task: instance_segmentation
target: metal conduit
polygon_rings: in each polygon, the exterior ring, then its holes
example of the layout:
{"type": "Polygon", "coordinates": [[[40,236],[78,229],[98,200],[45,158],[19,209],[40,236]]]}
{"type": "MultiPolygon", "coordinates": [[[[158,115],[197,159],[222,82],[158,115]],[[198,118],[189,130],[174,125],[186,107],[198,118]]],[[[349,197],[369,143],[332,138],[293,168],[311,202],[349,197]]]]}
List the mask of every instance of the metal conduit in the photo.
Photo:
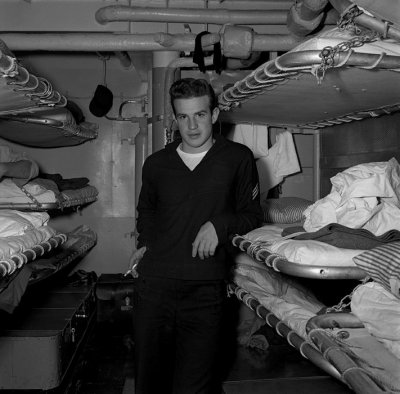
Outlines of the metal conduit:
{"type": "MultiPolygon", "coordinates": [[[[176,34],[174,35],[166,33],[144,34],[123,34],[101,33],[47,33],[41,34],[29,33],[6,33],[0,35],[0,39],[4,41],[11,50],[16,51],[35,51],[39,50],[48,51],[82,51],[86,52],[111,51],[192,51],[194,48],[196,35],[192,34],[176,34]]],[[[255,34],[252,51],[286,51],[292,49],[304,39],[288,35],[259,35],[255,34]]],[[[213,33],[203,37],[210,41],[203,44],[203,48],[207,50],[212,50],[214,44],[220,41],[220,35],[213,33]]]]}
{"type": "Polygon", "coordinates": [[[324,10],[327,4],[328,4],[328,0],[302,0],[304,1],[295,2],[288,13],[287,24],[288,29],[294,34],[304,36],[312,32],[319,27],[324,17],[324,10]]]}
{"type": "Polygon", "coordinates": [[[119,21],[143,22],[147,21],[152,22],[193,23],[204,24],[202,23],[215,24],[228,24],[277,25],[286,25],[287,10],[237,10],[215,9],[183,9],[149,8],[122,6],[108,6],[99,9],[95,15],[96,20],[102,24],[119,21]]]}
{"type": "MultiPolygon", "coordinates": [[[[167,50],[174,51],[188,51],[193,50],[196,34],[179,34],[173,35],[166,33],[142,34],[87,33],[55,33],[43,34],[8,33],[0,35],[0,37],[12,51],[34,51],[38,50],[53,51],[87,51],[91,52],[104,51],[163,51],[167,50]]],[[[208,49],[212,49],[212,45],[220,40],[219,34],[211,34],[206,37],[211,37],[208,49]]]]}

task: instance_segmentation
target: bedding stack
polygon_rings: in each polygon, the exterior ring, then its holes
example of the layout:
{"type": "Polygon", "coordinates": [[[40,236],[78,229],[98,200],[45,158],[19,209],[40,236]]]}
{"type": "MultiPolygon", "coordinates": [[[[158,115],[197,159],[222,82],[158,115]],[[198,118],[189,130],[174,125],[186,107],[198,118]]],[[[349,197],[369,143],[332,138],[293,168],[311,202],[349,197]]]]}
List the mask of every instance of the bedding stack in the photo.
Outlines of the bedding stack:
{"type": "Polygon", "coordinates": [[[13,210],[0,210],[0,276],[7,276],[13,274],[15,270],[21,266],[26,262],[26,257],[22,256],[22,252],[31,249],[35,246],[47,241],[58,233],[48,225],[49,215],[44,212],[32,212],[30,213],[13,210]],[[17,265],[14,260],[15,258],[22,263],[17,265]]]}
{"type": "Polygon", "coordinates": [[[27,209],[27,208],[40,210],[52,208],[55,209],[81,205],[97,200],[98,190],[93,186],[89,185],[89,180],[86,178],[80,178],[64,179],[58,174],[40,174],[40,176],[31,180],[22,187],[18,185],[11,179],[5,179],[0,182],[0,208],[10,208],[27,209]]]}

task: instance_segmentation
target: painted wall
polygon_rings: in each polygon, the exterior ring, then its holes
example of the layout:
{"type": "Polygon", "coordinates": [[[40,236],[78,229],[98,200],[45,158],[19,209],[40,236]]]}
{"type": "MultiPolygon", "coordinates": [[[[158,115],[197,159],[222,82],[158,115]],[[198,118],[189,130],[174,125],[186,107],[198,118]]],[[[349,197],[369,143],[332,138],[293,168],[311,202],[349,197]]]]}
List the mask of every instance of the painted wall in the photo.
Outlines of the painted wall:
{"type": "Polygon", "coordinates": [[[314,201],[314,166],[318,163],[314,163],[315,152],[314,151],[314,135],[310,134],[293,134],[294,141],[301,169],[300,172],[289,176],[285,178],[282,184],[282,192],[281,196],[284,197],[295,196],[314,201]]]}

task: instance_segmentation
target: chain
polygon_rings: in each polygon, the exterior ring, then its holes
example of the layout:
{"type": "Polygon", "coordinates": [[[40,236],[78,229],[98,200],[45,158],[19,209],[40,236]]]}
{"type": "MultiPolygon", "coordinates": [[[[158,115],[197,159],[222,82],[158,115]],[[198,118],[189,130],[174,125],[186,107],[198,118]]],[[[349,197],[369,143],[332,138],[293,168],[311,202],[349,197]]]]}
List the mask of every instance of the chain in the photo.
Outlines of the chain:
{"type": "Polygon", "coordinates": [[[346,53],[350,56],[352,49],[363,46],[366,43],[373,42],[378,38],[378,34],[375,33],[371,35],[364,35],[353,37],[352,39],[340,43],[334,47],[328,46],[323,48],[319,56],[321,59],[321,63],[312,70],[312,72],[315,76],[319,85],[320,85],[325,75],[326,70],[335,66],[335,57],[341,53],[346,53]]]}
{"type": "Polygon", "coordinates": [[[356,27],[354,20],[355,18],[363,13],[364,12],[355,5],[351,5],[342,13],[337,24],[340,30],[343,30],[353,28],[356,32],[356,34],[359,34],[360,30],[356,27]]]}
{"type": "Polygon", "coordinates": [[[324,47],[319,55],[321,58],[321,63],[311,70],[317,80],[318,84],[321,84],[327,69],[335,66],[335,57],[341,53],[348,53],[348,57],[349,57],[353,48],[360,47],[366,43],[374,41],[378,38],[378,34],[374,33],[371,35],[365,34],[361,36],[361,28],[357,27],[354,21],[355,18],[364,12],[355,5],[351,5],[342,13],[337,24],[340,31],[341,30],[352,30],[356,36],[333,47],[330,46],[324,47]]]}
{"type": "Polygon", "coordinates": [[[40,208],[41,205],[39,201],[29,192],[28,192],[24,186],[21,186],[17,185],[25,194],[28,198],[30,198],[37,208],[40,208]]]}

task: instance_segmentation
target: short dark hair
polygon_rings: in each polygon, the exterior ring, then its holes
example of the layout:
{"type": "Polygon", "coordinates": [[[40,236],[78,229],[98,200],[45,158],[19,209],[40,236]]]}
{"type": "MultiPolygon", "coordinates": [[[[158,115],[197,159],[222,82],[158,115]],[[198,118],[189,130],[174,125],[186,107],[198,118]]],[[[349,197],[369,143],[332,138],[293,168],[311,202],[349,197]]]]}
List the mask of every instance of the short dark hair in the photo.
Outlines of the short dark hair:
{"type": "Polygon", "coordinates": [[[186,78],[178,80],[171,85],[169,92],[171,105],[175,114],[174,100],[179,99],[198,97],[207,96],[209,97],[210,108],[211,112],[217,107],[217,99],[213,87],[204,79],[186,78]]]}

